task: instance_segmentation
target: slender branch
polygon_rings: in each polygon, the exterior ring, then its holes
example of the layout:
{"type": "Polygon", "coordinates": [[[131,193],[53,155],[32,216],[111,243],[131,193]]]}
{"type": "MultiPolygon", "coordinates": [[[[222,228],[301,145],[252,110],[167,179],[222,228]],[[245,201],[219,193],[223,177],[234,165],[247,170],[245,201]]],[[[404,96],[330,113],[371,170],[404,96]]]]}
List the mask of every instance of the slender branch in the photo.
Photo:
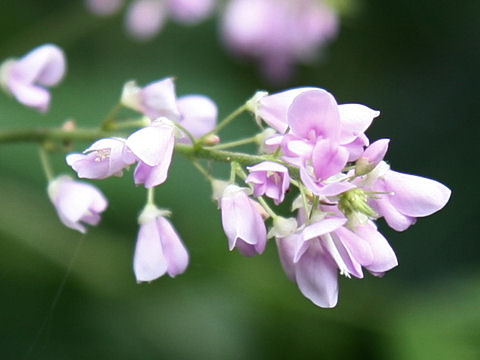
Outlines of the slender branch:
{"type": "Polygon", "coordinates": [[[0,144],[10,143],[29,142],[41,143],[47,140],[60,141],[68,141],[72,140],[87,141],[93,141],[103,137],[110,137],[115,135],[111,132],[96,129],[78,128],[74,130],[65,130],[57,128],[36,128],[34,129],[29,129],[7,130],[0,131],[0,144]]]}
{"type": "Polygon", "coordinates": [[[108,113],[103,121],[100,126],[102,130],[111,130],[115,129],[115,118],[117,114],[122,108],[122,104],[118,103],[108,112],[108,113]]]}
{"type": "Polygon", "coordinates": [[[190,140],[192,144],[194,144],[196,143],[196,139],[195,138],[188,129],[187,129],[178,123],[176,122],[173,124],[184,133],[190,140]]]}
{"type": "MultiPolygon", "coordinates": [[[[42,143],[47,140],[54,141],[94,141],[104,137],[118,136],[123,137],[127,134],[119,132],[105,131],[96,128],[91,129],[87,128],[77,128],[73,130],[66,130],[55,128],[36,128],[32,129],[6,130],[0,132],[0,144],[28,142],[37,143],[42,143]]],[[[292,176],[298,176],[298,169],[283,161],[269,154],[261,155],[254,155],[238,152],[234,152],[216,149],[212,147],[203,147],[197,143],[195,146],[184,144],[175,144],[175,151],[189,158],[212,160],[222,162],[230,162],[234,161],[244,166],[253,165],[265,161],[273,161],[287,166],[292,176]]]]}
{"type": "Polygon", "coordinates": [[[217,145],[211,147],[211,149],[219,150],[222,149],[226,149],[243,145],[247,144],[254,143],[257,141],[257,136],[252,136],[254,137],[251,137],[234,141],[217,145]]]}
{"type": "Polygon", "coordinates": [[[154,187],[147,189],[147,205],[154,205],[154,187]]]}
{"type": "Polygon", "coordinates": [[[47,152],[43,146],[39,146],[39,155],[42,167],[44,171],[46,177],[48,181],[50,181],[54,179],[54,173],[49,160],[47,152]]]}
{"type": "Polygon", "coordinates": [[[248,109],[247,105],[245,104],[244,104],[235,110],[219,123],[213,130],[199,138],[198,140],[200,143],[211,135],[216,134],[242,113],[248,109]]]}
{"type": "Polygon", "coordinates": [[[199,164],[198,161],[192,160],[192,163],[197,170],[209,181],[212,181],[213,179],[213,178],[202,165],[199,164]]]}

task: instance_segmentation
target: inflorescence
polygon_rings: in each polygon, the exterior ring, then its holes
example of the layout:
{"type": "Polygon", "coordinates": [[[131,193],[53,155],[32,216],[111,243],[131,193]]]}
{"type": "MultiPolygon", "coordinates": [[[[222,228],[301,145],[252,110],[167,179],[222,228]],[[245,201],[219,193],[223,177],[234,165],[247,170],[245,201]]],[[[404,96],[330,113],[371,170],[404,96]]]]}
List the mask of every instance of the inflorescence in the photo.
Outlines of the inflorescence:
{"type": "MultiPolygon", "coordinates": [[[[58,132],[44,132],[41,137],[35,131],[0,135],[0,141],[41,141],[40,154],[49,183],[48,194],[63,225],[84,233],[87,225],[97,225],[108,204],[104,195],[93,185],[65,175],[55,176],[49,165],[45,142],[50,140],[91,138],[94,142],[82,152],[67,155],[66,162],[80,178],[96,180],[121,175],[132,166],[134,183],[147,189],[147,202],[138,219],[140,227],[134,257],[134,271],[138,282],[153,281],[167,272],[171,278],[184,272],[190,260],[185,245],[169,220],[170,211],[156,207],[153,190],[166,181],[174,152],[184,154],[212,185],[212,197],[218,204],[229,250],[236,249],[245,256],[262,255],[269,239],[275,239],[282,265],[288,277],[296,282],[302,294],[320,307],[335,307],[338,296],[338,273],[347,277],[364,278],[363,268],[375,276],[380,276],[397,265],[396,255],[384,236],[378,231],[375,221],[383,217],[392,229],[403,231],[415,223],[417,218],[427,216],[441,209],[449,199],[451,191],[440,183],[430,179],[394,171],[384,159],[389,145],[389,139],[380,139],[371,143],[365,132],[380,112],[359,104],[339,104],[329,91],[315,87],[296,88],[273,94],[260,91],[217,125],[217,105],[204,95],[189,95],[177,97],[173,78],[165,78],[141,87],[132,81],[125,84],[117,110],[121,107],[129,108],[141,114],[137,119],[121,122],[112,111],[97,131],[83,132],[70,123],[58,132]],[[219,132],[244,112],[251,113],[259,126],[259,134],[227,143],[220,142],[219,132]],[[205,159],[230,163],[231,170],[229,180],[215,178],[200,162],[205,159]],[[257,143],[259,152],[252,154],[225,150],[249,143],[257,143]],[[287,199],[293,199],[289,213],[280,215],[277,207],[287,199]],[[125,136],[118,135],[117,131],[128,127],[136,129],[125,136]],[[296,195],[286,197],[288,190],[296,195]]],[[[53,45],[43,45],[18,60],[8,60],[0,67],[0,85],[22,103],[43,112],[48,111],[50,95],[46,88],[59,82],[65,73],[65,58],[62,50],[53,45]]]]}

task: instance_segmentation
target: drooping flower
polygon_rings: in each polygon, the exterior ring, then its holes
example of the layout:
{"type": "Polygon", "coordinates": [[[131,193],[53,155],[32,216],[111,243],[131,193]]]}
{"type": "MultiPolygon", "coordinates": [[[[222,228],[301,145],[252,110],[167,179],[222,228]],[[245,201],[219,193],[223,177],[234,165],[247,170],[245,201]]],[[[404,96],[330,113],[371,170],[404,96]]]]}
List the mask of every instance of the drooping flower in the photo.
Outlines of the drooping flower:
{"type": "Polygon", "coordinates": [[[352,275],[359,278],[363,278],[362,265],[374,275],[379,276],[397,265],[397,260],[395,254],[386,240],[377,230],[372,222],[358,227],[353,231],[343,226],[346,222],[346,218],[330,217],[319,221],[305,227],[301,232],[292,234],[282,238],[277,238],[277,244],[282,264],[289,278],[297,283],[302,294],[318,306],[330,308],[336,305],[338,297],[338,272],[348,277],[352,275]]]}
{"type": "Polygon", "coordinates": [[[67,176],[59,176],[49,182],[48,189],[48,194],[50,199],[54,205],[60,219],[65,226],[83,233],[87,232],[84,224],[93,225],[97,225],[101,219],[100,214],[106,209],[108,204],[106,199],[102,193],[94,186],[90,184],[74,180],[67,176]]]}
{"type": "Polygon", "coordinates": [[[434,180],[418,176],[396,172],[390,169],[389,165],[382,161],[377,166],[372,172],[368,174],[366,186],[375,192],[381,193],[377,196],[369,199],[369,204],[379,215],[384,217],[389,226],[398,231],[403,231],[416,222],[416,218],[431,215],[445,206],[449,199],[452,191],[444,185],[434,180]]]}
{"type": "Polygon", "coordinates": [[[62,79],[66,70],[66,62],[64,53],[60,48],[52,44],[46,44],[32,50],[23,57],[17,60],[8,60],[3,63],[0,68],[0,85],[8,92],[12,94],[20,103],[33,108],[41,112],[47,112],[50,102],[50,94],[45,87],[49,87],[57,85],[62,79]]]}
{"type": "Polygon", "coordinates": [[[137,282],[152,281],[167,273],[171,278],[184,272],[188,266],[189,258],[188,252],[179,236],[171,224],[165,217],[169,211],[164,211],[157,208],[153,205],[147,205],[142,212],[139,218],[140,229],[138,235],[135,251],[133,266],[137,282]]]}
{"type": "Polygon", "coordinates": [[[142,113],[149,117],[153,120],[159,117],[165,117],[171,120],[178,120],[180,116],[176,102],[175,86],[173,78],[165,78],[160,80],[153,82],[142,88],[138,87],[134,81],[130,81],[125,84],[122,92],[121,103],[125,106],[142,113]]]}
{"type": "MultiPolygon", "coordinates": [[[[201,95],[187,95],[178,98],[177,103],[176,103],[180,116],[178,123],[186,129],[196,138],[198,138],[206,134],[215,128],[217,119],[217,114],[218,112],[216,104],[208,97],[201,95]]],[[[182,137],[178,142],[191,143],[190,139],[186,136],[182,137]]]]}
{"type": "Polygon", "coordinates": [[[74,153],[67,156],[66,161],[77,173],[80,178],[97,179],[104,179],[111,176],[123,176],[123,169],[132,164],[137,160],[132,153],[126,146],[125,140],[120,138],[105,138],[99,140],[94,143],[81,154],[74,153]]]}
{"type": "Polygon", "coordinates": [[[290,183],[290,177],[288,173],[288,169],[285,166],[275,162],[265,161],[247,168],[250,174],[249,174],[244,182],[254,184],[254,195],[257,196],[265,195],[270,198],[272,198],[277,205],[284,201],[285,194],[289,187],[290,183]]]}
{"type": "Polygon", "coordinates": [[[336,35],[338,27],[336,14],[322,1],[316,0],[234,0],[229,2],[224,12],[222,20],[222,28],[223,38],[227,46],[238,55],[252,58],[258,61],[263,74],[270,80],[279,82],[291,76],[293,65],[299,61],[307,61],[313,58],[322,46],[336,35]]]}
{"type": "Polygon", "coordinates": [[[229,242],[229,249],[232,250],[236,247],[244,256],[252,256],[263,253],[266,245],[266,230],[264,222],[259,212],[252,203],[247,194],[248,189],[243,188],[230,184],[224,189],[223,194],[220,199],[220,205],[222,217],[222,225],[229,242]]]}
{"type": "Polygon", "coordinates": [[[134,175],[135,185],[143,184],[147,188],[151,188],[160,184],[166,180],[173,153],[174,146],[175,142],[174,127],[167,119],[162,118],[152,122],[149,126],[143,128],[131,134],[126,141],[126,145],[138,160],[138,164],[135,170],[134,175]]]}
{"type": "Polygon", "coordinates": [[[165,25],[169,17],[178,22],[188,25],[193,25],[209,17],[214,10],[217,0],[133,0],[128,9],[127,8],[126,21],[127,30],[132,37],[140,41],[146,41],[151,39],[160,32],[165,25]]]}

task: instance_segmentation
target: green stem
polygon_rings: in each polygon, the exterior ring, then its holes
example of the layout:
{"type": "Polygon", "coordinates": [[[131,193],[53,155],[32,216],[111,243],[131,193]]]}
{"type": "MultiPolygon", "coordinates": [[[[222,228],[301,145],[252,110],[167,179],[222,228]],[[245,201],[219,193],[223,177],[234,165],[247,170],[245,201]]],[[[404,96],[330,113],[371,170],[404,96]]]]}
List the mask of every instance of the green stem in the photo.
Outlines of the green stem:
{"type": "Polygon", "coordinates": [[[100,126],[102,130],[112,130],[116,128],[115,119],[115,117],[122,107],[121,103],[117,103],[109,112],[103,121],[100,126]]]}
{"type": "MultiPolygon", "coordinates": [[[[106,131],[99,129],[79,128],[72,130],[66,130],[55,128],[35,128],[33,129],[8,130],[0,131],[0,144],[27,142],[42,143],[46,141],[95,141],[101,138],[116,136],[123,137],[127,134],[116,131],[106,131]]],[[[212,147],[203,147],[198,142],[195,146],[184,144],[175,144],[175,151],[191,159],[204,159],[222,162],[237,162],[243,166],[254,165],[264,161],[273,161],[287,166],[292,177],[298,177],[298,169],[279,159],[269,154],[261,155],[253,155],[239,152],[235,152],[216,149],[212,147]]]]}
{"type": "Polygon", "coordinates": [[[196,139],[195,138],[186,128],[179,124],[180,123],[175,122],[174,125],[184,133],[185,133],[190,140],[192,144],[194,144],[196,143],[196,139]]]}
{"type": "Polygon", "coordinates": [[[306,224],[308,224],[310,219],[308,215],[309,215],[308,202],[307,196],[306,195],[305,190],[303,186],[300,186],[299,188],[301,195],[303,203],[304,209],[305,209],[305,213],[307,216],[306,224]]]}
{"type": "Polygon", "coordinates": [[[218,150],[222,149],[226,149],[243,145],[257,142],[257,136],[252,136],[254,137],[251,137],[234,141],[217,145],[208,148],[211,149],[218,150]]]}
{"type": "Polygon", "coordinates": [[[276,219],[278,216],[271,208],[264,199],[264,198],[260,196],[261,197],[257,197],[257,199],[262,206],[265,210],[272,218],[272,219],[276,219]]]}
{"type": "Polygon", "coordinates": [[[147,205],[154,205],[154,187],[147,189],[147,205]]]}
{"type": "Polygon", "coordinates": [[[124,120],[120,122],[115,123],[113,128],[114,130],[118,130],[132,128],[139,128],[147,126],[149,123],[149,121],[145,121],[145,117],[143,117],[139,119],[130,119],[124,120]]]}
{"type": "Polygon", "coordinates": [[[48,181],[52,181],[53,180],[55,176],[49,160],[47,152],[42,145],[39,148],[39,155],[42,167],[44,171],[46,177],[48,181]]]}
{"type": "Polygon", "coordinates": [[[209,181],[212,181],[213,179],[213,178],[207,171],[204,167],[200,165],[197,161],[193,160],[192,159],[192,163],[197,170],[209,181]]]}
{"type": "Polygon", "coordinates": [[[199,138],[198,140],[200,143],[211,135],[216,134],[241,114],[249,108],[246,106],[248,105],[244,104],[235,110],[219,123],[213,130],[199,138]]]}
{"type": "Polygon", "coordinates": [[[4,130],[0,132],[0,144],[8,143],[31,142],[42,143],[47,140],[58,141],[69,141],[73,140],[86,141],[94,141],[100,138],[116,135],[110,131],[105,131],[97,129],[79,128],[72,130],[65,130],[57,128],[36,128],[34,129],[4,130]]]}
{"type": "Polygon", "coordinates": [[[234,183],[236,178],[237,170],[238,163],[234,162],[230,164],[232,165],[231,166],[230,177],[229,179],[230,183],[234,183]]]}

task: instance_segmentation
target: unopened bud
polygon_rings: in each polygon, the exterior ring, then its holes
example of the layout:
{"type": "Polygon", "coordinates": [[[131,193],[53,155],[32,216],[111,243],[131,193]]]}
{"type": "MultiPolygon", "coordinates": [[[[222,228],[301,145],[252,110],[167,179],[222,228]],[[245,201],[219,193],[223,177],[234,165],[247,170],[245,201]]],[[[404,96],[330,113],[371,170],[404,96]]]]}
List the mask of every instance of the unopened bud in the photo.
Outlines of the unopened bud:
{"type": "Polygon", "coordinates": [[[339,196],[339,202],[338,207],[347,217],[351,217],[353,214],[358,212],[366,215],[372,218],[378,217],[376,213],[367,203],[368,197],[366,193],[363,189],[359,188],[354,189],[350,190],[343,193],[339,196]]]}
{"type": "Polygon", "coordinates": [[[210,135],[209,135],[203,140],[203,144],[207,145],[208,146],[212,146],[218,144],[220,141],[220,139],[218,135],[212,134],[210,135]]]}

